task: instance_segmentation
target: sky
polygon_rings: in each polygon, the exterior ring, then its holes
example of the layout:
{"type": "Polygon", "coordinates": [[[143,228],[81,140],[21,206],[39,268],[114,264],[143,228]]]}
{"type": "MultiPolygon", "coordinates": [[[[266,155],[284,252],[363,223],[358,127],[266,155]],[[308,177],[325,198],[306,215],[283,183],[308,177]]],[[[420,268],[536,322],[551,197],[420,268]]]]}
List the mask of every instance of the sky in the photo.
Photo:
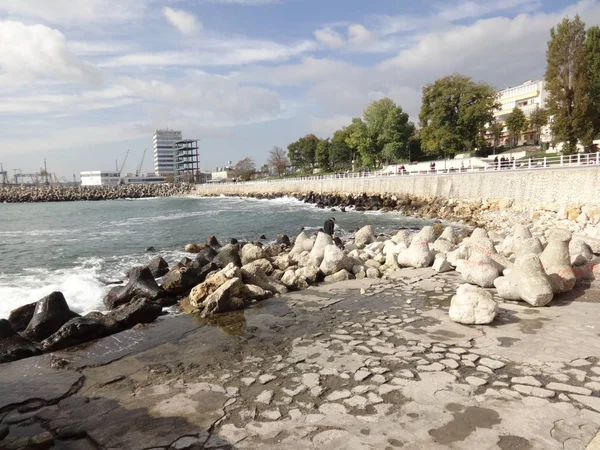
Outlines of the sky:
{"type": "Polygon", "coordinates": [[[548,31],[564,17],[579,14],[587,25],[600,25],[600,0],[419,0],[105,0],[0,0],[0,162],[9,173],[38,171],[47,162],[48,171],[70,179],[83,170],[110,170],[130,152],[123,172],[135,172],[148,148],[141,172],[153,172],[152,132],[159,128],[182,130],[185,139],[199,139],[201,167],[207,171],[250,156],[261,166],[274,146],[284,147],[310,132],[324,139],[359,115],[370,102],[389,96],[418,122],[422,87],[440,77],[458,72],[501,89],[532,79],[543,79],[548,31]]]}

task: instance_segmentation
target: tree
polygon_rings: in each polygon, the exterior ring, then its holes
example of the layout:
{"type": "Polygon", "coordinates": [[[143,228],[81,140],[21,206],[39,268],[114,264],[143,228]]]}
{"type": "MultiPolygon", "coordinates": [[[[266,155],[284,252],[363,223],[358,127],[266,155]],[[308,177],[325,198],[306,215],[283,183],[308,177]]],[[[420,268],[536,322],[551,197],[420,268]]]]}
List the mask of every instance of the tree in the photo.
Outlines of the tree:
{"type": "Polygon", "coordinates": [[[563,154],[572,154],[576,152],[578,140],[589,136],[589,127],[587,117],[589,113],[588,87],[588,70],[585,41],[586,35],[584,24],[577,15],[573,20],[566,18],[559,24],[551,29],[547,52],[547,65],[545,77],[548,94],[547,104],[549,115],[553,118],[551,126],[554,137],[558,142],[564,142],[563,154]]]}
{"type": "Polygon", "coordinates": [[[487,84],[474,82],[471,78],[459,74],[455,74],[437,80],[423,88],[423,102],[419,116],[421,128],[422,149],[428,154],[443,153],[449,155],[472,151],[475,147],[481,147],[483,143],[481,131],[487,123],[491,123],[493,119],[493,111],[497,108],[496,95],[494,88],[487,84]]]}
{"type": "Polygon", "coordinates": [[[414,133],[415,127],[409,120],[409,115],[405,112],[388,97],[380,100],[372,102],[363,112],[363,120],[354,119],[351,128],[350,137],[351,147],[357,150],[361,156],[363,165],[368,165],[372,166],[382,162],[387,163],[398,160],[406,153],[409,139],[414,133]]]}
{"type": "Polygon", "coordinates": [[[279,147],[275,146],[269,153],[268,164],[275,169],[279,177],[286,173],[289,161],[283,149],[279,147]]]}
{"type": "Polygon", "coordinates": [[[600,27],[596,26],[588,28],[585,48],[587,64],[588,90],[588,131],[586,139],[588,145],[590,145],[594,139],[600,138],[600,27]]]}
{"type": "Polygon", "coordinates": [[[330,145],[329,139],[325,139],[319,141],[316,148],[316,152],[315,157],[318,167],[323,171],[328,171],[330,168],[330,149],[331,143],[330,145]]]}
{"type": "Polygon", "coordinates": [[[504,127],[503,123],[499,122],[495,122],[490,125],[489,130],[492,136],[494,151],[494,155],[496,151],[496,149],[499,146],[500,140],[503,134],[504,127]]]}
{"type": "Polygon", "coordinates": [[[329,161],[330,167],[336,170],[341,170],[350,168],[353,160],[353,150],[346,142],[349,136],[348,128],[344,128],[341,130],[337,130],[332,137],[330,146],[329,161]]]}
{"type": "Polygon", "coordinates": [[[548,115],[547,110],[538,107],[530,114],[529,121],[535,133],[535,141],[539,142],[541,138],[541,129],[548,124],[548,115]]]}
{"type": "Polygon", "coordinates": [[[233,169],[233,175],[241,181],[246,181],[250,180],[256,171],[254,159],[247,157],[236,163],[233,169]]]}
{"type": "Polygon", "coordinates": [[[525,115],[521,109],[516,106],[508,116],[506,120],[506,126],[513,140],[513,145],[516,146],[518,145],[519,138],[522,133],[527,130],[527,119],[525,115]]]}
{"type": "Polygon", "coordinates": [[[303,170],[308,170],[314,168],[316,161],[316,150],[319,140],[315,135],[309,134],[288,146],[288,154],[291,161],[294,166],[303,170]]]}

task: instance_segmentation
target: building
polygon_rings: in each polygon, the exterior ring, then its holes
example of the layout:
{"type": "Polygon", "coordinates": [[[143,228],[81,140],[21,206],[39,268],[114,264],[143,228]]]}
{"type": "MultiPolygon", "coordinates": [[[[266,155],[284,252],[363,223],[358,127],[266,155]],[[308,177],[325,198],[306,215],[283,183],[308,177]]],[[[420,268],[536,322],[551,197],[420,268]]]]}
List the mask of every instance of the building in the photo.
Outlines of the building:
{"type": "Polygon", "coordinates": [[[83,186],[115,186],[120,184],[121,180],[120,173],[116,172],[88,171],[80,172],[81,184],[83,186]]]}
{"type": "Polygon", "coordinates": [[[182,131],[166,130],[156,130],[153,136],[154,166],[154,171],[157,176],[166,176],[173,175],[174,171],[174,159],[173,152],[176,142],[182,141],[182,131]]]}
{"type": "MultiPolygon", "coordinates": [[[[504,123],[512,111],[516,107],[522,110],[527,118],[538,108],[545,108],[546,104],[547,92],[545,89],[545,82],[542,80],[533,81],[529,80],[522,84],[514,87],[507,88],[498,92],[497,100],[500,106],[494,113],[495,121],[504,123]]],[[[519,138],[518,144],[534,144],[537,139],[543,142],[549,142],[549,137],[548,130],[542,129],[539,138],[536,134],[534,130],[530,129],[519,138]]],[[[507,129],[505,126],[499,145],[506,145],[510,143],[510,137],[507,129]]],[[[491,139],[490,132],[486,138],[491,139]]]]}
{"type": "Polygon", "coordinates": [[[180,140],[174,144],[174,148],[173,152],[174,156],[174,180],[177,182],[183,182],[192,183],[199,182],[200,174],[198,140],[180,140]]]}
{"type": "Polygon", "coordinates": [[[149,174],[145,176],[127,176],[123,179],[125,184],[149,184],[166,183],[166,177],[162,176],[157,176],[153,174],[149,174]]]}

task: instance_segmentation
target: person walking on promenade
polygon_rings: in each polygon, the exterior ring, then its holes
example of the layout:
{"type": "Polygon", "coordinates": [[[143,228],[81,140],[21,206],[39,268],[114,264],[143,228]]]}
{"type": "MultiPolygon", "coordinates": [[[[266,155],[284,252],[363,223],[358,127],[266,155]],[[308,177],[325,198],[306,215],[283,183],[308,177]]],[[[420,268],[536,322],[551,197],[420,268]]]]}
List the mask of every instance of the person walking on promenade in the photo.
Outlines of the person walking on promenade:
{"type": "Polygon", "coordinates": [[[331,236],[333,236],[334,232],[335,220],[336,219],[332,217],[324,222],[324,224],[323,228],[325,233],[331,236]]]}
{"type": "Polygon", "coordinates": [[[495,170],[498,170],[498,163],[499,161],[497,155],[494,160],[495,170]]]}

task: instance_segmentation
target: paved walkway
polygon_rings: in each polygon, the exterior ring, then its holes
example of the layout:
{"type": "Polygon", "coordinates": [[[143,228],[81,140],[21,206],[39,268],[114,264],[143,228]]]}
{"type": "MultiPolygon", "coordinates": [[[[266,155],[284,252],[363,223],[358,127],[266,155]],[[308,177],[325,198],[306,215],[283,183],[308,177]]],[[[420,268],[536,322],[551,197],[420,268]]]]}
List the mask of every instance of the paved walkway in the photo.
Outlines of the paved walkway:
{"type": "Polygon", "coordinates": [[[55,445],[41,448],[187,449],[215,448],[258,449],[597,449],[600,424],[600,295],[597,291],[575,292],[552,303],[550,307],[534,309],[518,302],[501,303],[502,312],[493,327],[466,327],[450,322],[447,316],[449,301],[460,281],[454,273],[439,276],[426,269],[400,271],[390,280],[360,280],[319,287],[264,302],[257,307],[210,321],[190,316],[167,318],[155,325],[122,333],[77,351],[39,357],[4,366],[0,372],[0,418],[10,434],[0,445],[24,449],[36,439],[55,445]]]}

